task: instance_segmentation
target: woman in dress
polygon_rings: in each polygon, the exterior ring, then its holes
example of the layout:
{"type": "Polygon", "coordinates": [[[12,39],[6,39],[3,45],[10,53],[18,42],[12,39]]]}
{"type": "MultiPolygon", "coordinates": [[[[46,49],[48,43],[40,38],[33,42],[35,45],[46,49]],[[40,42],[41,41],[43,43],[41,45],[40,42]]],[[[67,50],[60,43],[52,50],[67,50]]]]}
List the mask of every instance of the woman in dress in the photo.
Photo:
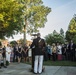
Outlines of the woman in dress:
{"type": "Polygon", "coordinates": [[[10,58],[11,52],[11,48],[9,44],[7,44],[6,51],[6,59],[10,64],[10,58]]]}
{"type": "Polygon", "coordinates": [[[19,44],[18,49],[18,63],[20,63],[22,56],[22,48],[21,44],[19,44]]]}

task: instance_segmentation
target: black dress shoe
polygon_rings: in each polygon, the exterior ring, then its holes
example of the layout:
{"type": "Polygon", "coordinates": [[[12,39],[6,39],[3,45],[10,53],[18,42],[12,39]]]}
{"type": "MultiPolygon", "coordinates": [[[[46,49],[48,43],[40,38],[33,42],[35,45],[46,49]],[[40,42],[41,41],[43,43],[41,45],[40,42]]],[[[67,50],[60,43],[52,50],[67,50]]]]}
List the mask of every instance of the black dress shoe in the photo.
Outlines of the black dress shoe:
{"type": "Polygon", "coordinates": [[[43,73],[45,71],[45,67],[43,67],[42,70],[43,73]]]}
{"type": "Polygon", "coordinates": [[[33,72],[35,74],[39,74],[34,72],[33,72]]]}
{"type": "Polygon", "coordinates": [[[43,72],[39,73],[37,74],[43,74],[41,73],[43,72]]]}
{"type": "Polygon", "coordinates": [[[30,72],[33,72],[33,69],[31,69],[30,72]]]}

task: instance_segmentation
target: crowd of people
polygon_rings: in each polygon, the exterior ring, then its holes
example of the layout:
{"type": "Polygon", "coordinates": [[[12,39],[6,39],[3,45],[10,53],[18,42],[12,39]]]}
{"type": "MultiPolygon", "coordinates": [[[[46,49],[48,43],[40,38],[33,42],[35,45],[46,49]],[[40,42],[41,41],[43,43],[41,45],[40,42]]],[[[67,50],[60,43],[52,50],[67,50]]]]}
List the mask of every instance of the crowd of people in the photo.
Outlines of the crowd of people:
{"type": "Polygon", "coordinates": [[[76,44],[74,44],[72,40],[69,42],[66,41],[65,44],[57,43],[53,43],[51,46],[49,45],[46,46],[46,54],[44,55],[45,59],[43,60],[47,61],[45,60],[50,60],[50,59],[54,61],[59,60],[65,60],[72,61],[76,61],[76,44]]]}
{"type": "Polygon", "coordinates": [[[54,43],[51,45],[45,43],[44,38],[43,40],[40,36],[40,33],[38,33],[37,36],[38,37],[34,39],[32,43],[32,44],[29,45],[29,47],[26,43],[24,46],[21,44],[16,44],[13,46],[12,46],[9,44],[7,44],[7,47],[0,45],[0,67],[1,69],[1,64],[3,60],[4,68],[7,68],[6,61],[8,61],[10,65],[11,62],[18,62],[18,63],[22,62],[26,62],[28,61],[32,63],[32,71],[35,73],[42,73],[42,72],[44,68],[43,63],[43,61],[51,60],[52,61],[60,60],[58,61],[65,60],[72,61],[76,61],[76,44],[74,44],[72,40],[69,42],[66,41],[65,44],[58,43],[54,43]]]}
{"type": "Polygon", "coordinates": [[[28,47],[26,43],[23,47],[22,44],[16,44],[13,46],[12,46],[9,44],[7,44],[6,48],[5,46],[3,47],[1,43],[0,48],[0,69],[2,67],[1,64],[5,65],[4,66],[4,68],[8,68],[7,67],[6,61],[7,62],[10,64],[12,62],[18,62],[19,63],[23,61],[24,62],[28,61],[28,59],[31,63],[31,48],[30,50],[29,45],[28,47]]]}
{"type": "Polygon", "coordinates": [[[29,61],[31,61],[31,50],[29,45],[28,47],[26,43],[23,47],[20,43],[19,46],[17,43],[13,48],[13,54],[14,52],[13,57],[13,62],[17,62],[17,60],[19,64],[23,59],[24,62],[29,61]]]}

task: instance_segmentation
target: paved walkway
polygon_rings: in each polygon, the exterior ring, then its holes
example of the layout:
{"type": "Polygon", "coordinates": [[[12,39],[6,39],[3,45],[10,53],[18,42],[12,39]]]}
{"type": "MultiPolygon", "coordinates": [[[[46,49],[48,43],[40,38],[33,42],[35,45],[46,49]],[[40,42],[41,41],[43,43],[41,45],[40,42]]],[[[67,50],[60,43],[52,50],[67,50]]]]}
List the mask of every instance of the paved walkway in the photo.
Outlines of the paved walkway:
{"type": "MultiPolygon", "coordinates": [[[[31,72],[30,71],[31,65],[28,65],[23,63],[17,64],[19,63],[11,63],[7,68],[3,68],[3,66],[1,70],[0,68],[0,75],[36,75],[31,72]]],[[[65,66],[67,67],[61,66],[45,66],[45,72],[44,72],[41,74],[35,74],[38,75],[76,75],[76,67],[71,67],[65,66]]]]}

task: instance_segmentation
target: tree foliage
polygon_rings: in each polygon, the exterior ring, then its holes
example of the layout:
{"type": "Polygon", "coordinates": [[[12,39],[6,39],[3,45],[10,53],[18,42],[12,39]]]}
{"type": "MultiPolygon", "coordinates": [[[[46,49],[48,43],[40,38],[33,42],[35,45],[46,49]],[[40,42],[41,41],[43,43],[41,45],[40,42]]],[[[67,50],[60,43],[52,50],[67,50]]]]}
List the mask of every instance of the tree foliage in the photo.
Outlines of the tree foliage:
{"type": "Polygon", "coordinates": [[[51,45],[53,43],[64,43],[64,38],[61,34],[57,33],[54,29],[53,33],[49,34],[46,36],[45,37],[46,42],[51,45]]]}
{"type": "Polygon", "coordinates": [[[22,9],[23,9],[23,5],[18,2],[14,0],[0,0],[0,38],[3,38],[5,35],[6,37],[13,36],[11,35],[18,33],[16,32],[20,32],[18,31],[22,29],[22,24],[23,26],[22,22],[23,24],[22,16],[23,14],[22,9]]]}
{"type": "Polygon", "coordinates": [[[12,46],[16,46],[14,45],[19,44],[15,41],[11,41],[10,43],[12,46]]]}
{"type": "Polygon", "coordinates": [[[64,37],[64,31],[61,27],[60,31],[60,35],[64,37]]]}
{"type": "Polygon", "coordinates": [[[26,27],[27,33],[38,32],[38,28],[41,28],[45,26],[45,22],[47,21],[47,16],[50,12],[52,10],[48,7],[44,6],[42,0],[0,0],[0,38],[3,38],[4,36],[9,37],[9,36],[13,36],[13,34],[15,34],[22,30],[22,29],[24,26],[24,22],[26,22],[26,27]]]}
{"type": "Polygon", "coordinates": [[[72,18],[69,24],[68,29],[66,32],[66,38],[68,41],[73,40],[75,42],[74,40],[76,39],[76,20],[73,18],[72,18]]]}
{"type": "Polygon", "coordinates": [[[38,28],[40,28],[44,27],[46,22],[47,22],[47,16],[50,12],[52,10],[48,7],[44,6],[42,0],[21,0],[21,1],[25,6],[25,11],[24,9],[25,15],[24,13],[25,19],[27,22],[26,29],[28,34],[29,33],[38,32],[39,31],[38,28]]]}
{"type": "Polygon", "coordinates": [[[76,22],[74,18],[73,17],[69,24],[68,31],[71,33],[76,33],[76,22]]]}

